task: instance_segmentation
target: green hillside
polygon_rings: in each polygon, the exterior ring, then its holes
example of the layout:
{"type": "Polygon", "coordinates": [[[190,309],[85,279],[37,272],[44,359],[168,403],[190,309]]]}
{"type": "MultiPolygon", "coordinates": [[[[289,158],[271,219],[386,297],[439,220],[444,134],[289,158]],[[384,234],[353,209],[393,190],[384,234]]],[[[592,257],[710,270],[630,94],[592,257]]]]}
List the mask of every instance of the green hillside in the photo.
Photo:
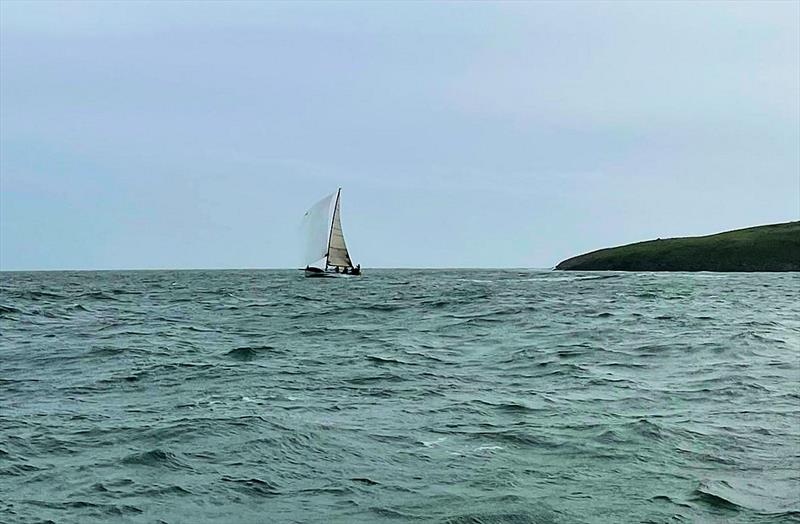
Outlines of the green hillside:
{"type": "Polygon", "coordinates": [[[725,232],[707,236],[663,239],[641,242],[618,247],[603,249],[564,260],[555,267],[560,270],[669,271],[766,272],[789,271],[800,271],[800,222],[796,221],[781,224],[767,225],[725,232]]]}

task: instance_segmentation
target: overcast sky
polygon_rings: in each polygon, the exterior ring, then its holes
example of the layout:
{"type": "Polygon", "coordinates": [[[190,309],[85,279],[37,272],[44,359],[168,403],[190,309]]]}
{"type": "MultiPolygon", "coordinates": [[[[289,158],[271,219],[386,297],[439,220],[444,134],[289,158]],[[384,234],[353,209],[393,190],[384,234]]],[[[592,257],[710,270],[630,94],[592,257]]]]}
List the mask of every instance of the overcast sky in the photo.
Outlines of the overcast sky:
{"type": "Polygon", "coordinates": [[[800,205],[800,2],[406,3],[19,2],[0,2],[0,269],[185,268],[298,267],[298,225],[306,208],[341,185],[343,228],[354,259],[364,267],[551,267],[566,257],[597,248],[660,237],[706,234],[741,227],[799,219],[800,205]]]}

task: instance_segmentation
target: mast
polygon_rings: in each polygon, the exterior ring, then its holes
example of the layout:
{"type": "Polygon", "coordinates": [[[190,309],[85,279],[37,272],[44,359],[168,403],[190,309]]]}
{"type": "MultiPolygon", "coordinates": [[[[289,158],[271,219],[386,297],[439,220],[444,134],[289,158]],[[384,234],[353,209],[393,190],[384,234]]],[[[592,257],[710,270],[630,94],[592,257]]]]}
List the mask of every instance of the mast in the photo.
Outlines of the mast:
{"type": "Polygon", "coordinates": [[[328,262],[330,251],[330,246],[336,217],[336,213],[338,209],[340,196],[341,188],[338,188],[337,191],[333,214],[332,216],[329,234],[327,247],[326,252],[326,261],[325,266],[328,267],[328,262]]]}

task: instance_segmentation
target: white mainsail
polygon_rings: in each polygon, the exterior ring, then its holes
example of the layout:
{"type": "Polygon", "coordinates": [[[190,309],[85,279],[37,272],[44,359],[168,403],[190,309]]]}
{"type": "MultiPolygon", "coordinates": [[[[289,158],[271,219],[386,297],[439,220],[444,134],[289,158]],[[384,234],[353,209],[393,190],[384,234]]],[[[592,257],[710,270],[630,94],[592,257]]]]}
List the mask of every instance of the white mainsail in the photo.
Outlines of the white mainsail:
{"type": "Polygon", "coordinates": [[[328,264],[334,266],[352,267],[353,265],[349,255],[343,235],[340,217],[340,189],[337,194],[332,223],[329,243],[328,256],[328,264]]]}
{"type": "Polygon", "coordinates": [[[324,260],[327,254],[330,231],[330,226],[331,208],[338,194],[333,192],[316,203],[305,213],[301,226],[302,233],[305,240],[303,259],[304,265],[318,265],[321,261],[324,265],[324,260]]]}
{"type": "Polygon", "coordinates": [[[341,188],[334,193],[325,197],[313,205],[304,215],[301,227],[305,241],[304,257],[303,262],[308,266],[331,266],[352,267],[352,263],[349,255],[343,235],[340,216],[340,196],[341,188]]]}

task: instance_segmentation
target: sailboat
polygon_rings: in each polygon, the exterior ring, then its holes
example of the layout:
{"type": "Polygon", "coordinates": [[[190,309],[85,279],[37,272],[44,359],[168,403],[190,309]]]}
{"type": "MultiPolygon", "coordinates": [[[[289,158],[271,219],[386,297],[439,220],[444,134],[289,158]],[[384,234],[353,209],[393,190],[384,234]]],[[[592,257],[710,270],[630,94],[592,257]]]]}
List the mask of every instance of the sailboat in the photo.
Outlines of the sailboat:
{"type": "Polygon", "coordinates": [[[360,275],[360,265],[355,266],[352,261],[347,248],[343,234],[340,216],[340,209],[341,187],[335,192],[323,198],[306,211],[301,226],[304,234],[306,243],[304,257],[306,277],[339,277],[360,275]]]}

